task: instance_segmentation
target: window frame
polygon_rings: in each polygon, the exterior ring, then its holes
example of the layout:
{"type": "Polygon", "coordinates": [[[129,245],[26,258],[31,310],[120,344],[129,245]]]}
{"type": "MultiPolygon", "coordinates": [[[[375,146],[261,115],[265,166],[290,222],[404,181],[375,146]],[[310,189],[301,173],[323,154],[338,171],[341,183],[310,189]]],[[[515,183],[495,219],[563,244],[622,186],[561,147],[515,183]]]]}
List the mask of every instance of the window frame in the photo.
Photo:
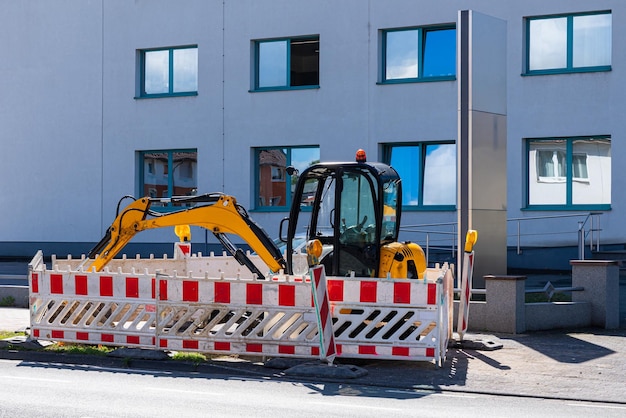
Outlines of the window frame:
{"type": "Polygon", "coordinates": [[[163,47],[139,49],[137,51],[138,72],[137,77],[137,89],[135,99],[161,98],[168,97],[175,97],[198,96],[198,80],[200,72],[198,66],[196,69],[196,90],[180,92],[174,92],[174,50],[195,49],[198,53],[198,44],[193,45],[187,45],[172,47],[163,47]],[[168,66],[169,76],[168,81],[169,85],[167,93],[147,93],[145,88],[146,76],[146,53],[151,52],[156,52],[159,51],[168,51],[168,66]]]}
{"type": "MultiPolygon", "coordinates": [[[[451,205],[428,205],[424,204],[424,186],[425,184],[424,177],[426,165],[427,150],[427,146],[432,145],[451,145],[456,146],[455,140],[444,140],[440,141],[431,141],[401,142],[381,143],[382,149],[383,160],[386,164],[391,165],[392,148],[412,147],[419,146],[420,160],[419,159],[418,194],[418,205],[410,205],[406,203],[404,194],[408,192],[406,185],[403,183],[402,192],[402,211],[456,211],[458,201],[451,205]]],[[[456,190],[458,179],[457,181],[455,176],[455,201],[457,201],[456,190]]],[[[395,167],[396,171],[399,169],[395,167]]]]}
{"type": "MultiPolygon", "coordinates": [[[[581,155],[581,153],[574,151],[574,142],[582,140],[586,140],[595,139],[600,140],[604,139],[611,142],[611,135],[592,135],[590,136],[556,137],[528,138],[524,138],[524,147],[525,151],[524,174],[522,177],[524,194],[524,206],[520,210],[527,211],[553,211],[580,210],[611,210],[611,203],[597,203],[573,204],[573,188],[574,182],[583,183],[590,183],[588,168],[586,178],[574,177],[573,163],[575,155],[581,155]],[[530,154],[532,142],[547,142],[549,141],[565,141],[565,176],[563,180],[559,178],[553,181],[547,180],[543,182],[548,183],[565,183],[566,187],[566,196],[564,204],[530,204],[530,167],[531,161],[530,154]]],[[[587,162],[587,154],[585,154],[585,159],[587,162]]]]}
{"type": "MultiPolygon", "coordinates": [[[[292,161],[291,156],[292,150],[297,149],[317,149],[321,151],[320,145],[298,145],[296,146],[261,146],[252,148],[253,167],[252,180],[254,185],[253,189],[252,206],[252,211],[259,212],[289,212],[291,207],[293,198],[290,187],[292,180],[292,176],[285,171],[283,173],[286,188],[285,197],[285,202],[281,205],[276,206],[270,205],[259,205],[260,189],[260,172],[259,155],[261,151],[274,150],[278,149],[280,150],[287,149],[286,162],[286,167],[290,167],[292,161]]],[[[302,210],[311,212],[311,208],[304,207],[302,210]]],[[[274,183],[274,179],[269,179],[274,183]]]]}
{"type": "MultiPolygon", "coordinates": [[[[186,148],[184,149],[160,149],[140,150],[136,151],[137,182],[136,185],[136,196],[145,197],[145,176],[146,172],[144,163],[146,154],[157,153],[167,154],[168,158],[167,169],[163,174],[167,174],[168,180],[167,186],[168,190],[168,196],[158,196],[156,197],[170,198],[173,196],[174,186],[174,170],[170,168],[173,166],[174,158],[175,153],[196,153],[196,172],[197,174],[198,154],[198,148],[186,148]]],[[[161,207],[157,206],[151,207],[151,209],[160,212],[165,212],[182,209],[180,206],[173,206],[171,202],[170,202],[161,207]]],[[[196,173],[196,192],[198,188],[198,178],[196,173]]],[[[152,166],[153,172],[156,176],[156,166],[152,166]]]]}
{"type": "Polygon", "coordinates": [[[574,67],[573,62],[574,37],[573,28],[573,21],[575,17],[607,14],[611,16],[611,30],[613,29],[612,14],[612,10],[603,10],[599,11],[537,16],[524,17],[525,45],[524,59],[525,59],[523,76],[560,74],[577,73],[600,72],[612,71],[612,50],[611,53],[611,64],[607,65],[590,66],[582,67],[574,67]],[[534,70],[530,70],[530,44],[531,40],[530,25],[532,21],[541,20],[557,19],[560,18],[567,18],[566,39],[566,67],[534,70]]]}
{"type": "Polygon", "coordinates": [[[284,91],[289,90],[295,90],[320,89],[319,78],[321,74],[320,69],[320,58],[319,47],[321,44],[319,33],[312,35],[305,35],[289,37],[258,39],[252,40],[252,47],[253,55],[252,63],[253,67],[252,72],[252,87],[248,92],[284,91]],[[291,41],[303,41],[305,40],[316,40],[318,43],[318,84],[291,86],[291,41]],[[286,84],[283,86],[277,86],[259,87],[259,73],[260,47],[261,43],[280,42],[282,41],[287,42],[286,55],[286,84]]]}
{"type": "Polygon", "coordinates": [[[411,83],[447,81],[452,81],[456,80],[456,35],[455,38],[455,71],[454,75],[436,76],[423,76],[424,67],[425,33],[452,29],[456,31],[456,23],[447,23],[449,24],[395,28],[384,29],[380,30],[380,51],[379,80],[377,84],[381,85],[411,83]],[[418,77],[390,79],[386,79],[387,61],[387,34],[391,32],[413,31],[415,29],[418,33],[417,49],[418,71],[418,77]]]}

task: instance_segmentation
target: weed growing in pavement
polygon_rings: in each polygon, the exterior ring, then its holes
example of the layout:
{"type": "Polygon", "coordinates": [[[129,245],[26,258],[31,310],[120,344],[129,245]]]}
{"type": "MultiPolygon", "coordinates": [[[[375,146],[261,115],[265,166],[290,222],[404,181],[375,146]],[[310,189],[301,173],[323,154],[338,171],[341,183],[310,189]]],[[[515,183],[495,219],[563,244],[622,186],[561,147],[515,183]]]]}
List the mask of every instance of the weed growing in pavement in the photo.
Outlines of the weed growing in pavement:
{"type": "Polygon", "coordinates": [[[192,363],[196,366],[203,363],[207,361],[206,356],[200,353],[186,352],[175,352],[172,357],[173,360],[183,361],[187,361],[192,363]]]}
{"type": "Polygon", "coordinates": [[[101,345],[94,346],[94,345],[73,344],[59,343],[58,342],[44,348],[46,351],[50,351],[60,353],[80,354],[89,355],[100,355],[105,356],[115,348],[101,345]]]}
{"type": "Polygon", "coordinates": [[[27,334],[23,332],[4,331],[0,331],[0,340],[4,339],[11,338],[18,336],[24,336],[27,334]]]}

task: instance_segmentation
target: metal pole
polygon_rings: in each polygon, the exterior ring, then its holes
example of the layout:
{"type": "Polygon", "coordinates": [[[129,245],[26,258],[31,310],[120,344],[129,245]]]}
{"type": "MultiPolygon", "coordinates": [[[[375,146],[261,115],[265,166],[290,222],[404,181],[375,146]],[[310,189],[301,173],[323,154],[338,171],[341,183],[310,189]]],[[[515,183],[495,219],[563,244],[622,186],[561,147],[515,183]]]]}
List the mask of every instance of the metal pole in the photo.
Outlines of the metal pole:
{"type": "Polygon", "coordinates": [[[517,223],[517,255],[519,255],[521,254],[520,243],[520,220],[518,220],[517,223]]]}
{"type": "Polygon", "coordinates": [[[457,235],[456,228],[456,224],[454,224],[452,225],[453,229],[453,234],[452,253],[452,257],[453,259],[456,253],[456,241],[458,237],[457,235]]]}
{"type": "Polygon", "coordinates": [[[430,260],[429,253],[429,234],[427,231],[426,238],[426,261],[428,262],[430,260]]]}
{"type": "Polygon", "coordinates": [[[579,260],[584,260],[584,231],[583,222],[579,220],[578,225],[578,246],[579,260]]]}
{"type": "Polygon", "coordinates": [[[596,215],[598,214],[594,215],[596,218],[596,231],[598,232],[596,235],[596,251],[600,251],[600,215],[596,215]]]}

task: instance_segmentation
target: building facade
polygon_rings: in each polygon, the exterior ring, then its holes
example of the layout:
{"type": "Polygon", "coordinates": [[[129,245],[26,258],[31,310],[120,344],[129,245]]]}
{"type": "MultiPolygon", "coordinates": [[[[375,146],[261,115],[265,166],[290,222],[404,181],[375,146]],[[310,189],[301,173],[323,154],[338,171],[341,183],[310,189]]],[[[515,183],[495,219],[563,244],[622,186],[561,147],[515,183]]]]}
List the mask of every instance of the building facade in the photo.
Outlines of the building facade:
{"type": "MultiPolygon", "coordinates": [[[[0,2],[1,62],[0,67],[1,205],[0,256],[28,256],[38,249],[57,254],[86,252],[104,233],[114,218],[117,203],[123,195],[162,197],[213,192],[232,194],[272,236],[277,236],[279,220],[288,215],[293,181],[285,167],[303,168],[315,161],[353,160],[358,147],[367,151],[368,159],[389,162],[403,175],[403,225],[407,225],[406,239],[415,239],[408,230],[437,230],[444,237],[456,221],[456,168],[458,127],[457,26],[459,10],[474,10],[507,22],[507,207],[509,247],[517,246],[517,224],[521,224],[522,247],[576,247],[580,220],[588,235],[591,228],[587,214],[597,213],[600,244],[622,246],[626,241],[626,198],[620,191],[619,168],[626,159],[623,91],[626,84],[626,54],[620,21],[626,21],[626,4],[617,0],[529,0],[524,2],[375,0],[315,1],[285,0],[136,0],[35,0],[27,2],[0,2]]],[[[143,252],[168,247],[176,238],[171,231],[148,231],[135,238],[133,250],[143,252]]],[[[210,240],[204,232],[194,230],[193,241],[200,252],[210,240]]],[[[519,263],[514,253],[509,264],[519,263]]]]}

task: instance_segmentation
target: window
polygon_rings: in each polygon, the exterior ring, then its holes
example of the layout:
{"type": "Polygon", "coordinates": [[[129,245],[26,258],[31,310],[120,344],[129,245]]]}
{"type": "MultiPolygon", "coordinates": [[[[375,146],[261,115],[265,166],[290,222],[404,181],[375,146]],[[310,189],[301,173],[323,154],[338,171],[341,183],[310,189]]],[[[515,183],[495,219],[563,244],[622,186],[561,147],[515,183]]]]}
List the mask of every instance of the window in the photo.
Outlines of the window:
{"type": "Polygon", "coordinates": [[[292,166],[301,172],[310,165],[319,162],[319,147],[315,146],[307,147],[286,147],[256,148],[254,152],[256,169],[256,200],[255,208],[263,210],[289,210],[291,203],[291,198],[298,178],[287,173],[287,167],[292,166]]]}
{"type": "Polygon", "coordinates": [[[454,142],[425,142],[427,143],[385,144],[384,149],[385,161],[397,170],[402,180],[402,197],[403,207],[410,209],[424,208],[431,209],[454,210],[456,203],[456,146],[454,142]]]}
{"type": "Polygon", "coordinates": [[[599,12],[595,13],[527,18],[527,74],[537,74],[592,71],[606,71],[611,69],[612,27],[612,16],[610,12],[599,12]]]}
{"type": "Polygon", "coordinates": [[[138,97],[159,97],[197,95],[198,75],[198,64],[197,45],[185,47],[139,50],[140,78],[138,97]]]}
{"type": "Polygon", "coordinates": [[[382,32],[382,82],[403,82],[445,80],[454,80],[456,73],[456,31],[454,26],[446,26],[444,27],[435,27],[400,29],[386,30],[382,32]]]}
{"type": "Polygon", "coordinates": [[[254,41],[255,55],[255,73],[253,90],[280,90],[298,88],[310,88],[319,87],[319,36],[254,41]]]}
{"type": "MultiPolygon", "coordinates": [[[[197,191],[197,150],[166,150],[138,151],[139,190],[140,196],[147,196],[155,198],[177,196],[184,196],[195,195],[197,191]]],[[[165,206],[170,206],[170,204],[158,204],[154,203],[152,207],[165,206]]]]}
{"type": "Polygon", "coordinates": [[[559,209],[608,209],[611,202],[611,146],[610,137],[603,136],[597,137],[587,137],[532,139],[527,140],[527,150],[528,194],[527,207],[531,208],[536,207],[542,209],[546,207],[553,207],[559,209]]]}

